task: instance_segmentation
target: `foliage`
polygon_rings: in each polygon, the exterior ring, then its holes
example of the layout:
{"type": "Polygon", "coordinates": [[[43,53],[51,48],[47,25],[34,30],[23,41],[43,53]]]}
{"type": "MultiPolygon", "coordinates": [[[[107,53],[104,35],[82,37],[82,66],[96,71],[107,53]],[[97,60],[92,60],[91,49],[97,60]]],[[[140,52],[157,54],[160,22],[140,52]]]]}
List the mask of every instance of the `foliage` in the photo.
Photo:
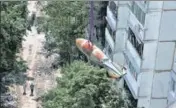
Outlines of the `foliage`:
{"type": "Polygon", "coordinates": [[[78,55],[78,51],[75,46],[75,39],[79,37],[84,37],[85,28],[87,24],[87,14],[88,12],[86,8],[86,2],[84,1],[48,1],[46,6],[45,4],[43,10],[43,11],[45,14],[45,16],[43,17],[38,17],[38,30],[40,31],[44,31],[46,35],[46,41],[45,48],[51,53],[58,53],[61,55],[62,61],[71,62],[71,59],[72,61],[74,55],[78,55]]]}
{"type": "Polygon", "coordinates": [[[63,74],[62,78],[58,78],[57,80],[58,82],[58,86],[47,94],[43,96],[43,104],[44,108],[118,108],[133,108],[129,100],[129,98],[124,89],[118,89],[106,75],[106,71],[97,67],[94,67],[91,65],[82,61],[75,61],[69,65],[65,66],[63,69],[63,74]]]}
{"type": "Polygon", "coordinates": [[[25,34],[27,25],[26,24],[27,6],[27,2],[25,1],[11,1],[9,2],[5,1],[1,1],[0,4],[0,15],[1,13],[0,20],[0,31],[1,29],[0,36],[0,71],[10,71],[16,68],[16,70],[19,65],[23,66],[21,64],[22,61],[18,61],[16,60],[17,56],[16,54],[18,53],[21,47],[21,43],[25,34]]]}
{"type": "MultiPolygon", "coordinates": [[[[16,77],[18,73],[16,72],[25,72],[27,68],[24,61],[18,56],[22,45],[23,36],[25,35],[27,26],[30,26],[25,22],[27,22],[26,17],[28,12],[27,11],[27,1],[0,1],[0,83],[0,91],[1,95],[3,95],[8,92],[9,89],[8,86],[14,83],[18,83],[17,79],[18,80],[22,78],[16,78],[16,77]]],[[[0,97],[1,99],[0,103],[0,107],[3,108],[3,103],[5,103],[7,107],[7,101],[3,98],[0,97]]]]}

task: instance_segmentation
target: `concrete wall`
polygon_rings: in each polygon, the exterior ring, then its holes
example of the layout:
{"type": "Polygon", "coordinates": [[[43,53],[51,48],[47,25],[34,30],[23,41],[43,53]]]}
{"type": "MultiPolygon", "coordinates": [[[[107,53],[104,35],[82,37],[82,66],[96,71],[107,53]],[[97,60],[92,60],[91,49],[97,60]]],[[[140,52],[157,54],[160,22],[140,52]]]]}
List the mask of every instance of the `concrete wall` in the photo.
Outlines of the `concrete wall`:
{"type": "Polygon", "coordinates": [[[176,7],[176,1],[164,1],[163,9],[175,9],[176,7]]]}
{"type": "Polygon", "coordinates": [[[127,32],[126,34],[127,30],[127,21],[128,17],[129,13],[128,15],[129,10],[126,6],[122,5],[123,6],[119,5],[118,10],[118,19],[117,28],[116,35],[115,50],[114,49],[115,53],[123,51],[125,48],[125,44],[127,37],[127,32]]]}
{"type": "Polygon", "coordinates": [[[155,69],[159,71],[160,69],[160,71],[167,70],[171,70],[172,68],[173,63],[174,59],[175,46],[175,42],[159,42],[158,45],[158,47],[156,59],[156,65],[155,69]]]}
{"type": "Polygon", "coordinates": [[[148,41],[150,42],[145,42],[144,47],[143,56],[143,60],[141,68],[143,70],[150,70],[154,69],[156,57],[157,43],[156,41],[148,41]]]}
{"type": "MultiPolygon", "coordinates": [[[[129,5],[130,1],[117,1],[118,7],[118,21],[116,27],[117,27],[116,36],[116,40],[114,46],[114,50],[113,61],[121,64],[125,64],[125,59],[129,59],[132,62],[136,69],[140,71],[138,75],[137,82],[134,78],[128,68],[126,77],[125,75],[125,80],[130,89],[130,90],[134,97],[138,99],[138,107],[153,108],[164,108],[167,106],[168,102],[167,103],[168,94],[172,94],[169,91],[170,86],[171,76],[173,77],[174,75],[171,74],[172,69],[176,71],[176,64],[174,64],[174,54],[176,57],[175,48],[175,44],[176,38],[175,34],[176,28],[176,21],[176,1],[149,1],[148,8],[145,20],[145,24],[146,25],[142,26],[131,11],[130,13],[129,5]],[[132,45],[127,41],[128,31],[128,27],[131,27],[135,33],[136,36],[144,42],[144,46],[143,55],[142,59],[141,59],[132,45]],[[140,26],[140,31],[136,31],[134,27],[139,24],[140,26]],[[123,52],[127,53],[128,57],[124,56],[123,52]]],[[[175,95],[170,97],[174,98],[175,95]]],[[[176,80],[176,75],[174,77],[176,80]]]]}
{"type": "MultiPolygon", "coordinates": [[[[161,22],[160,35],[159,40],[162,41],[176,41],[175,30],[176,32],[176,23],[174,23],[176,20],[176,11],[171,10],[167,9],[169,10],[165,9],[167,10],[163,11],[162,16],[161,22]]],[[[176,8],[176,7],[174,8],[175,10],[176,8]]]]}
{"type": "Polygon", "coordinates": [[[113,61],[123,65],[124,63],[124,59],[123,52],[125,49],[126,43],[125,45],[127,38],[127,21],[129,13],[128,4],[128,2],[120,1],[118,1],[118,21],[116,27],[117,27],[116,30],[117,30],[116,33],[116,39],[114,47],[114,52],[113,61]]]}
{"type": "Polygon", "coordinates": [[[160,21],[161,15],[161,11],[156,11],[158,12],[149,12],[146,16],[145,26],[146,30],[145,31],[145,35],[144,40],[151,40],[149,41],[153,40],[157,40],[159,35],[159,31],[160,21]]]}
{"type": "Polygon", "coordinates": [[[161,11],[163,6],[163,1],[150,1],[149,4],[148,9],[149,7],[149,11],[161,11]]]}

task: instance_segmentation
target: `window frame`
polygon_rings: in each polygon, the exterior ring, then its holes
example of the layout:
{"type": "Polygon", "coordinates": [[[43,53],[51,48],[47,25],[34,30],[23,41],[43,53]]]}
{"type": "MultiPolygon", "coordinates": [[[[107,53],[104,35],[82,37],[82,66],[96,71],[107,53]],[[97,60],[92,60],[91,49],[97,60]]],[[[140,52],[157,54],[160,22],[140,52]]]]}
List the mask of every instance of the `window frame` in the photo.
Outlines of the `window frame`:
{"type": "MultiPolygon", "coordinates": [[[[140,23],[144,26],[145,25],[146,13],[144,10],[145,9],[143,9],[138,5],[140,4],[138,4],[134,1],[132,1],[131,8],[132,13],[133,13],[140,23]]],[[[147,5],[147,1],[146,3],[143,5],[147,5]]],[[[144,8],[147,6],[143,6],[144,8]]],[[[141,4],[142,4],[142,3],[141,2],[141,4]]]]}
{"type": "Polygon", "coordinates": [[[124,59],[126,60],[127,66],[131,74],[136,81],[137,81],[138,76],[139,72],[138,74],[135,68],[132,64],[130,60],[128,58],[124,59]]]}
{"type": "Polygon", "coordinates": [[[143,55],[144,45],[144,43],[138,39],[130,27],[128,29],[128,39],[133,46],[136,51],[141,59],[142,59],[143,55]]]}

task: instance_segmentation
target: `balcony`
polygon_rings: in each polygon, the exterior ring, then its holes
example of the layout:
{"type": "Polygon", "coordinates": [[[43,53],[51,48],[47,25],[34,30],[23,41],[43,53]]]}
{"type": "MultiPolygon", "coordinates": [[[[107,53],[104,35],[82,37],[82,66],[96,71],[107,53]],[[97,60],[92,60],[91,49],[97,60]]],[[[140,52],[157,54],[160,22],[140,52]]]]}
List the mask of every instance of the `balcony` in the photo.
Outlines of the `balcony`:
{"type": "Polygon", "coordinates": [[[107,57],[111,59],[112,61],[113,56],[113,52],[110,46],[109,47],[109,43],[108,46],[107,44],[103,51],[107,57]]]}
{"type": "Polygon", "coordinates": [[[117,20],[112,12],[109,7],[108,5],[107,10],[107,15],[106,19],[108,23],[115,32],[116,29],[116,24],[117,20]]]}
{"type": "Polygon", "coordinates": [[[140,70],[141,64],[141,59],[139,55],[133,46],[130,42],[131,41],[127,40],[127,44],[126,48],[127,46],[125,53],[132,63],[134,64],[135,68],[137,68],[137,70],[140,70]]]}
{"type": "Polygon", "coordinates": [[[110,46],[113,51],[114,49],[114,42],[112,37],[109,32],[107,28],[105,30],[105,38],[108,43],[110,46]]]}
{"type": "Polygon", "coordinates": [[[131,10],[128,21],[128,26],[132,29],[136,36],[138,36],[139,39],[142,40],[144,39],[145,28],[138,20],[135,15],[136,14],[131,13],[133,12],[131,10]]]}
{"type": "Polygon", "coordinates": [[[127,73],[124,78],[125,78],[125,80],[134,98],[137,99],[138,95],[138,84],[136,80],[135,81],[133,77],[129,71],[129,69],[127,69],[126,72],[127,73]]]}
{"type": "Polygon", "coordinates": [[[126,58],[127,75],[125,76],[125,80],[130,90],[131,91],[134,98],[137,99],[138,95],[138,90],[139,84],[138,85],[139,80],[138,82],[139,78],[138,77],[140,73],[140,70],[141,60],[139,56],[133,46],[130,42],[131,41],[127,40],[126,50],[124,52],[125,60],[126,58]]]}

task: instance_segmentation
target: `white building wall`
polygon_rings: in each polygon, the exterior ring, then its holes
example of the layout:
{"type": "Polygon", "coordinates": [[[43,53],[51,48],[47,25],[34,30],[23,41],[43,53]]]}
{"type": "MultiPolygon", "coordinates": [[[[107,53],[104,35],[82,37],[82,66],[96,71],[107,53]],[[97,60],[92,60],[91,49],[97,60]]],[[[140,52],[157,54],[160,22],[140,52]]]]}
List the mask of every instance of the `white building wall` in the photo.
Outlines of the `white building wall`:
{"type": "MultiPolygon", "coordinates": [[[[176,35],[175,37],[176,31],[176,16],[176,1],[148,1],[148,5],[144,6],[143,9],[146,12],[145,23],[144,25],[141,24],[133,13],[130,9],[131,1],[116,1],[116,4],[118,4],[118,19],[116,23],[116,37],[114,45],[113,61],[118,63],[127,65],[125,59],[127,59],[132,62],[133,67],[140,72],[136,80],[129,69],[127,69],[127,75],[125,76],[125,80],[129,88],[132,93],[134,98],[138,99],[138,107],[151,108],[164,108],[170,103],[176,100],[176,89],[174,92],[170,90],[171,82],[171,78],[176,81],[176,62],[174,65],[174,55],[176,59],[175,47],[176,35]],[[142,40],[144,44],[143,53],[142,58],[138,55],[136,50],[132,44],[128,40],[128,28],[130,27],[138,39],[142,40]],[[140,29],[138,30],[136,29],[136,25],[139,25],[140,29]]],[[[136,1],[137,5],[141,3],[141,1],[136,1]]],[[[139,6],[142,7],[142,5],[139,6]]]]}
{"type": "Polygon", "coordinates": [[[175,52],[175,41],[176,37],[175,35],[176,27],[176,23],[172,23],[176,21],[176,11],[173,11],[176,7],[175,1],[170,2],[166,1],[165,2],[161,1],[149,1],[147,13],[145,19],[145,25],[140,24],[135,15],[130,11],[129,7],[128,2],[124,1],[120,1],[118,4],[118,17],[116,37],[115,48],[114,61],[122,60],[123,56],[120,53],[124,51],[128,51],[127,53],[132,57],[130,58],[135,58],[133,62],[139,66],[141,72],[138,77],[136,82],[128,69],[127,75],[124,77],[134,97],[138,99],[138,107],[153,108],[165,108],[168,103],[168,96],[170,84],[171,75],[170,73],[173,67],[173,59],[175,52]],[[127,33],[128,27],[131,27],[139,39],[140,38],[144,43],[144,47],[142,59],[137,55],[135,50],[133,50],[133,46],[127,41],[127,33]],[[135,30],[135,25],[139,24],[141,29],[138,31],[135,30]]]}
{"type": "Polygon", "coordinates": [[[118,21],[116,27],[117,27],[116,36],[115,45],[114,52],[113,61],[123,65],[124,63],[124,59],[123,52],[125,49],[125,45],[127,38],[127,21],[129,14],[128,1],[118,1],[118,21]]]}
{"type": "Polygon", "coordinates": [[[176,41],[175,31],[176,29],[176,23],[173,23],[176,21],[175,17],[176,19],[176,11],[174,11],[174,9],[176,10],[176,7],[172,9],[165,9],[162,14],[161,25],[160,34],[159,41],[176,41]]]}
{"type": "Polygon", "coordinates": [[[157,42],[155,41],[147,41],[149,42],[145,42],[144,47],[143,56],[143,60],[141,68],[141,70],[145,71],[146,70],[150,70],[154,69],[156,57],[155,58],[157,47],[157,42]]]}
{"type": "Polygon", "coordinates": [[[174,59],[175,46],[175,42],[159,42],[158,45],[157,53],[156,58],[155,70],[160,71],[168,70],[171,71],[174,59]]]}
{"type": "Polygon", "coordinates": [[[150,12],[146,15],[145,28],[145,35],[144,40],[148,41],[152,40],[153,41],[158,39],[159,33],[160,20],[161,16],[161,11],[153,11],[155,12],[150,12]]]}

